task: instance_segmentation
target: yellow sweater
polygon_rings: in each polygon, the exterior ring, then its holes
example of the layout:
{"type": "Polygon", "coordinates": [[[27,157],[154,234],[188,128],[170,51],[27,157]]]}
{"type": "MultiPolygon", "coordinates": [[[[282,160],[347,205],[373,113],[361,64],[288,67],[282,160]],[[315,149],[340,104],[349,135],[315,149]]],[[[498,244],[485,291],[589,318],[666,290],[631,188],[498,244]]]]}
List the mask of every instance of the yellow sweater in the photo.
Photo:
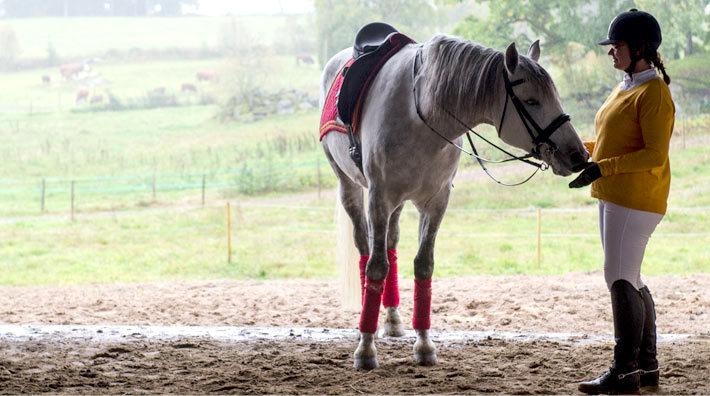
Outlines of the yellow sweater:
{"type": "Polygon", "coordinates": [[[675,107],[668,87],[660,77],[656,77],[636,87],[623,91],[617,85],[597,113],[595,119],[596,141],[585,142],[586,147],[592,155],[592,159],[599,164],[603,176],[592,183],[591,196],[600,199],[633,209],[665,214],[671,179],[668,155],[670,140],[674,124],[675,107]]]}

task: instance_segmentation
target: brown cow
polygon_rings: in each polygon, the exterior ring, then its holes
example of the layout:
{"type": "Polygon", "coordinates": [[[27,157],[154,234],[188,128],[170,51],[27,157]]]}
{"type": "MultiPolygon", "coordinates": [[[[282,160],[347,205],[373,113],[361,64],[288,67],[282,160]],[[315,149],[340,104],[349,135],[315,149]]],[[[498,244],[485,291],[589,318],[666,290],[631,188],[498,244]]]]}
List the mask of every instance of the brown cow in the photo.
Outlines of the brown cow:
{"type": "Polygon", "coordinates": [[[76,105],[77,104],[81,102],[86,102],[89,96],[89,90],[85,88],[82,88],[77,91],[75,101],[76,105]]]}
{"type": "Polygon", "coordinates": [[[42,81],[44,85],[49,85],[51,82],[51,77],[48,75],[42,75],[42,81]]]}
{"type": "Polygon", "coordinates": [[[218,77],[217,73],[211,70],[201,70],[196,73],[196,77],[197,81],[202,81],[215,82],[219,81],[219,77],[218,77]]]}
{"type": "Polygon", "coordinates": [[[60,68],[60,74],[67,80],[71,79],[75,79],[79,74],[88,67],[83,63],[71,63],[69,64],[64,64],[60,65],[59,70],[60,68]]]}
{"type": "Polygon", "coordinates": [[[310,54],[306,53],[300,53],[296,55],[296,59],[297,65],[302,65],[300,64],[309,65],[314,64],[315,62],[313,58],[310,54]]]}

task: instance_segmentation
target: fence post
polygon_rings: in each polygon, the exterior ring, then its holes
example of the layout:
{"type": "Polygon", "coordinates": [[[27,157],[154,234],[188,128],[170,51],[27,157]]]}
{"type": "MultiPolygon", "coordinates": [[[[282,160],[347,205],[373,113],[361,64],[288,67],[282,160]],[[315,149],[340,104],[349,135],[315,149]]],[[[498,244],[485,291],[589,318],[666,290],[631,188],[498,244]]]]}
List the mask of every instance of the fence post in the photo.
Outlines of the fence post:
{"type": "Polygon", "coordinates": [[[152,179],[152,199],[155,203],[156,199],[156,176],[154,172],[152,179]]]}
{"type": "Polygon", "coordinates": [[[682,126],[681,128],[682,134],[681,132],[682,144],[682,149],[686,150],[686,136],[687,132],[686,127],[686,118],[684,113],[681,117],[682,126]]]}
{"type": "Polygon", "coordinates": [[[231,213],[231,207],[228,201],[226,205],[227,229],[227,251],[228,264],[231,264],[232,260],[232,236],[231,213]]]}
{"type": "Polygon", "coordinates": [[[317,159],[317,173],[318,193],[318,198],[320,201],[321,197],[321,192],[322,188],[321,177],[320,158],[319,156],[317,159]]]}
{"type": "Polygon", "coordinates": [[[72,222],[75,220],[75,181],[71,180],[71,213],[70,218],[72,222]]]}
{"type": "Polygon", "coordinates": [[[541,264],[541,208],[538,207],[537,210],[537,267],[540,268],[541,264]]]}
{"type": "Polygon", "coordinates": [[[44,178],[42,179],[41,190],[41,213],[44,213],[45,211],[45,204],[46,184],[46,179],[44,178]]]}
{"type": "Polygon", "coordinates": [[[206,175],[203,175],[202,178],[202,189],[201,200],[202,206],[204,209],[205,203],[205,197],[206,179],[206,175]]]}

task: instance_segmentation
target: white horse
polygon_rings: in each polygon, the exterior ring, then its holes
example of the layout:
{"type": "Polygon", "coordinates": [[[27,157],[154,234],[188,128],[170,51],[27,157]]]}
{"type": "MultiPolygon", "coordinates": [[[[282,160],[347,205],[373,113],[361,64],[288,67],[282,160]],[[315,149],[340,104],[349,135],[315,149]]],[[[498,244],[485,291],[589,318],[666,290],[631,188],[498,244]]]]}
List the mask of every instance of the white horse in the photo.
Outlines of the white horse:
{"type": "MultiPolygon", "coordinates": [[[[387,62],[373,81],[362,110],[357,134],[362,150],[362,171],[349,156],[349,137],[342,133],[329,133],[322,138],[324,151],[339,181],[339,198],[352,223],[354,242],[360,254],[362,301],[359,344],[354,354],[354,366],[358,369],[371,369],[378,366],[374,341],[381,302],[386,308],[385,335],[396,336],[404,333],[398,310],[399,297],[396,285],[396,248],[399,236],[398,221],[405,201],[412,201],[419,213],[419,247],[414,262],[414,309],[412,323],[417,335],[414,350],[415,361],[423,366],[437,364],[436,349],[429,336],[429,324],[435,238],[446,209],[461,152],[458,148],[467,129],[483,123],[493,125],[502,141],[525,151],[549,165],[555,174],[565,176],[579,170],[588,159],[588,155],[569,119],[563,112],[558,93],[548,73],[537,63],[540,53],[538,41],[531,46],[526,56],[520,56],[512,42],[505,53],[454,37],[438,35],[422,45],[408,44],[387,62]]],[[[321,81],[321,109],[335,76],[352,56],[352,48],[347,48],[330,59],[324,69],[321,81]]]]}

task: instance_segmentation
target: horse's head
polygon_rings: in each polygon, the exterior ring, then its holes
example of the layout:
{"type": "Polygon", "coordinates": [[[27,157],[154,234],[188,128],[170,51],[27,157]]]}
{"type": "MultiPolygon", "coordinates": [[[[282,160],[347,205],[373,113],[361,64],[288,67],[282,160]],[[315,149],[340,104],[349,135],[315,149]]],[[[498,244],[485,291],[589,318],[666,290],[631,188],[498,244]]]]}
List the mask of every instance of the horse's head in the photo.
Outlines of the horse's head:
{"type": "Polygon", "coordinates": [[[582,169],[588,158],[588,154],[574,128],[569,121],[569,117],[563,112],[558,93],[550,76],[537,62],[540,55],[539,41],[537,41],[530,46],[527,56],[519,56],[514,43],[510,44],[506,50],[504,64],[504,78],[506,93],[505,104],[502,109],[497,130],[502,141],[524,150],[550,165],[556,175],[566,176],[582,169]]]}

